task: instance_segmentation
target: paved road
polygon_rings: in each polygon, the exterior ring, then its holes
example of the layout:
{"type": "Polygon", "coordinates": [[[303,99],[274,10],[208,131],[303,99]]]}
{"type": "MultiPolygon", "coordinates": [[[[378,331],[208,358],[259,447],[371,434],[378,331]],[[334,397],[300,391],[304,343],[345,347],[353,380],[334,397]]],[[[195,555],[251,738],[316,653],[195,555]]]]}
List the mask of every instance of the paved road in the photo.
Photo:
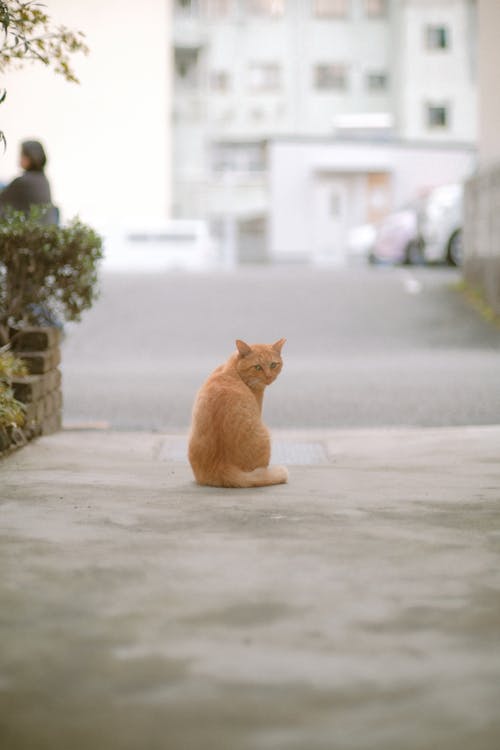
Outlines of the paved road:
{"type": "Polygon", "coordinates": [[[286,337],[284,372],[266,395],[265,416],[269,426],[284,428],[321,428],[424,425],[500,424],[500,330],[482,320],[452,287],[459,278],[458,272],[442,268],[414,270],[364,267],[321,271],[303,268],[251,268],[232,273],[189,274],[175,273],[130,275],[104,274],[101,298],[80,324],[69,326],[63,352],[66,423],[104,421],[117,429],[186,430],[194,394],[209,372],[232,352],[235,338],[267,342],[286,337]]]}

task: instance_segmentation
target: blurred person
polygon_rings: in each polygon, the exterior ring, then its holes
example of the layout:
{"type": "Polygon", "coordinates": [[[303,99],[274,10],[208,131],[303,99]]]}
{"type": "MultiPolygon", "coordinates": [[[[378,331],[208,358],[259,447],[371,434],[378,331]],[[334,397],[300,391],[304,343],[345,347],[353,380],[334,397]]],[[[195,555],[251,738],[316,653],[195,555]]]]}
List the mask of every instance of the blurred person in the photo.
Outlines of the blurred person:
{"type": "Polygon", "coordinates": [[[58,223],[58,210],[52,203],[50,184],[45,174],[44,170],[47,160],[45,151],[40,141],[28,140],[21,143],[20,160],[20,166],[24,170],[22,175],[16,178],[6,185],[0,193],[0,216],[4,214],[9,208],[14,210],[21,211],[27,214],[34,205],[46,206],[50,207],[40,220],[45,224],[58,223]]]}
{"type": "MultiPolygon", "coordinates": [[[[45,224],[59,224],[59,211],[52,203],[50,184],[45,174],[44,170],[47,160],[45,150],[39,141],[30,140],[22,142],[21,147],[19,164],[24,171],[22,175],[14,179],[0,191],[0,219],[10,209],[23,212],[27,215],[33,206],[44,206],[48,208],[40,217],[40,223],[45,224]]],[[[62,330],[63,326],[59,320],[44,304],[30,305],[30,313],[37,324],[44,326],[54,326],[62,330]]]]}

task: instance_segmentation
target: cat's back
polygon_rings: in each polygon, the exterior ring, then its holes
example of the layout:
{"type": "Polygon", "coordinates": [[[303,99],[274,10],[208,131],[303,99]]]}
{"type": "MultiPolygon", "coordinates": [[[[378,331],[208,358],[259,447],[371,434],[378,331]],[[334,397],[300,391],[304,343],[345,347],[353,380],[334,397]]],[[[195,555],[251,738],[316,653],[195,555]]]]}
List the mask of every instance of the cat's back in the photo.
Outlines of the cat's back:
{"type": "Polygon", "coordinates": [[[201,411],[218,412],[234,408],[237,405],[241,406],[244,403],[248,405],[255,403],[255,400],[248,388],[239,377],[221,365],[208,378],[199,390],[195,403],[194,413],[195,415],[201,411]]]}

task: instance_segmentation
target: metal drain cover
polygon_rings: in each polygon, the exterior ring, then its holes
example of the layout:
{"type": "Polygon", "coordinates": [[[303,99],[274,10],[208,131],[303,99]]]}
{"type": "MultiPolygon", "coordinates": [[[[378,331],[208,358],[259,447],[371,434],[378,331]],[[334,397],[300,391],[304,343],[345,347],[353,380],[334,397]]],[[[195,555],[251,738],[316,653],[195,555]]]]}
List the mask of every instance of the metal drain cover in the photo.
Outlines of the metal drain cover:
{"type": "Polygon", "coordinates": [[[277,440],[272,443],[271,463],[277,464],[300,465],[314,465],[327,463],[328,459],[325,449],[322,443],[318,442],[282,441],[277,440]]]}
{"type": "MultiPolygon", "coordinates": [[[[315,465],[328,463],[328,458],[322,442],[309,442],[290,440],[277,440],[272,442],[271,463],[276,464],[299,465],[315,465]]],[[[158,460],[187,463],[187,437],[167,437],[162,444],[159,453],[158,460]]]]}

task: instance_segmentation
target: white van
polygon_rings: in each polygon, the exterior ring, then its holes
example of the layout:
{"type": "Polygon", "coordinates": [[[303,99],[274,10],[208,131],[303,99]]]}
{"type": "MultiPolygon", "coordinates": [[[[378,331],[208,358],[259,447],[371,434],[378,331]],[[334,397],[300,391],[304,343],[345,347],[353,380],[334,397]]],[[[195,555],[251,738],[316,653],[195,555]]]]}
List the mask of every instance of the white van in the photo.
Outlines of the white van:
{"type": "Polygon", "coordinates": [[[215,247],[206,222],[201,220],[163,220],[153,221],[149,219],[145,221],[135,221],[124,227],[104,229],[104,268],[110,270],[139,271],[184,270],[201,270],[209,268],[214,265],[216,260],[215,247]]]}

